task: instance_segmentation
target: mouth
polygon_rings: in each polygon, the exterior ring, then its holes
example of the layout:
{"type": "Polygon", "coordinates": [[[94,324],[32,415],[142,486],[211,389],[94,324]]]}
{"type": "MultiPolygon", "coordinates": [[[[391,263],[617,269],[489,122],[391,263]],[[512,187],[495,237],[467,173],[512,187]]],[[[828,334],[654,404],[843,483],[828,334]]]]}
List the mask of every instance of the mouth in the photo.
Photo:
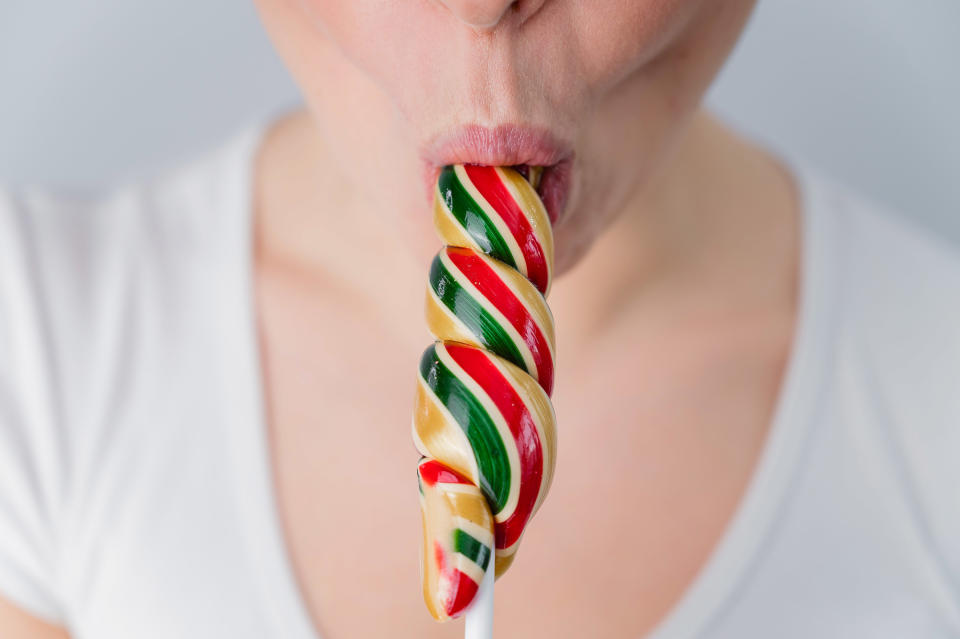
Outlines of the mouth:
{"type": "Polygon", "coordinates": [[[443,167],[452,164],[472,164],[511,167],[530,179],[543,202],[551,221],[555,225],[562,219],[570,189],[573,163],[573,151],[569,145],[559,140],[545,129],[512,125],[502,125],[492,128],[475,125],[468,125],[436,138],[421,149],[424,181],[428,202],[432,204],[437,179],[443,167]]]}

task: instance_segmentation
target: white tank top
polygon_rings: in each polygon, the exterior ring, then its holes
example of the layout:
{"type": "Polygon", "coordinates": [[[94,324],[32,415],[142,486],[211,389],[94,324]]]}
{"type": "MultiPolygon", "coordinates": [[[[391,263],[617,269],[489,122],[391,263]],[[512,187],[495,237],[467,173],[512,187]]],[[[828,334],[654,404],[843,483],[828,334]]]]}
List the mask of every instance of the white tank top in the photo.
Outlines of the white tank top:
{"type": "MultiPolygon", "coordinates": [[[[0,595],[41,618],[67,627],[76,638],[109,639],[194,637],[319,639],[294,576],[281,530],[270,469],[251,291],[251,166],[264,127],[257,127],[174,175],[88,202],[25,192],[0,195],[0,595]]],[[[798,331],[765,449],[741,504],[708,562],[650,639],[941,638],[960,636],[960,258],[948,247],[793,162],[803,198],[802,288],[798,331]]]]}

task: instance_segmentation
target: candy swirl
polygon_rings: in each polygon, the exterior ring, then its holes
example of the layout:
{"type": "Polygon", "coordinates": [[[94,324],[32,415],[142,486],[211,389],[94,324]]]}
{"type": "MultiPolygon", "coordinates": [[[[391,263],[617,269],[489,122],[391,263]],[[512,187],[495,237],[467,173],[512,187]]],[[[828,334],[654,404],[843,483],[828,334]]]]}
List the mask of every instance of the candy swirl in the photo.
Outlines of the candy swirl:
{"type": "Polygon", "coordinates": [[[495,556],[498,577],[510,566],[526,525],[542,503],[552,480],[556,455],[556,422],[549,398],[554,382],[555,344],[553,317],[544,299],[550,287],[553,264],[553,240],[550,219],[533,186],[518,172],[510,168],[461,165],[444,168],[439,177],[434,202],[434,224],[445,245],[431,264],[425,311],[429,328],[438,341],[425,350],[420,363],[413,422],[413,439],[422,456],[418,469],[424,531],[422,565],[424,597],[430,612],[439,621],[459,616],[473,600],[491,556],[495,556]]]}

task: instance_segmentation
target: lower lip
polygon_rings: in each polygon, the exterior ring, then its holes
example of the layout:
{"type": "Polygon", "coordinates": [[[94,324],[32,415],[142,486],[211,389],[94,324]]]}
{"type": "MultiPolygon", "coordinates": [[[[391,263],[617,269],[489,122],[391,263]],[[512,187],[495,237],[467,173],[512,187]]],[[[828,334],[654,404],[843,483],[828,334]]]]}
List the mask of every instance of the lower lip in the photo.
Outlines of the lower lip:
{"type": "MultiPolygon", "coordinates": [[[[572,162],[569,158],[558,163],[544,168],[537,191],[546,209],[551,222],[555,227],[563,218],[571,184],[572,162]]],[[[428,202],[432,205],[437,182],[442,168],[429,164],[424,166],[424,180],[428,202]]]]}

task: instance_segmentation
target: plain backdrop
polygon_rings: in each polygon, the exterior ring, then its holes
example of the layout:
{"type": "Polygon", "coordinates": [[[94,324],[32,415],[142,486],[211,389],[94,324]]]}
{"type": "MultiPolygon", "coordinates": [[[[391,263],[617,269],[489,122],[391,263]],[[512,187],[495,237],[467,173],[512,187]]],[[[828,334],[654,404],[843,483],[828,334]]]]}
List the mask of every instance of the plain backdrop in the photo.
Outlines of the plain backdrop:
{"type": "MultiPolygon", "coordinates": [[[[298,93],[271,48],[248,0],[0,0],[0,181],[95,189],[169,166],[226,138],[244,125],[297,104],[298,93]]],[[[709,104],[731,124],[768,145],[813,164],[871,197],[956,240],[960,235],[960,0],[761,0],[746,33],[708,96],[709,104]]]]}

